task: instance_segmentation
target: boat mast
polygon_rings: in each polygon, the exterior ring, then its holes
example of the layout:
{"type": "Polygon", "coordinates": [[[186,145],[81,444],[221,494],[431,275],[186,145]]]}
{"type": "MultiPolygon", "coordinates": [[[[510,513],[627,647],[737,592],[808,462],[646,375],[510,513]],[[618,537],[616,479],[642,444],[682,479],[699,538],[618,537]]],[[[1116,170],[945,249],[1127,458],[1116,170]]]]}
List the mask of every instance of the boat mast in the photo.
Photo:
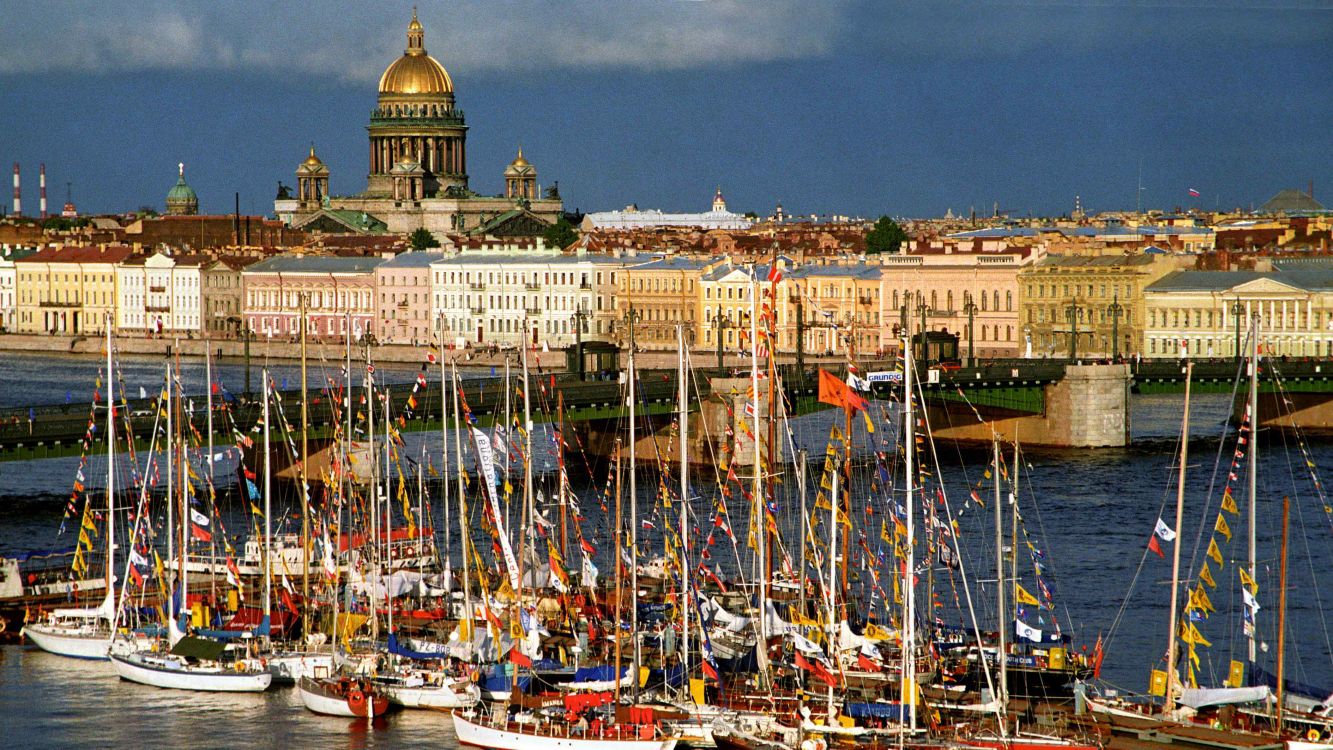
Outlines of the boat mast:
{"type": "Polygon", "coordinates": [[[623,566],[621,553],[624,543],[624,535],[622,515],[622,474],[620,441],[617,437],[615,449],[615,543],[615,551],[613,555],[615,566],[615,587],[616,593],[615,616],[613,623],[614,642],[615,679],[614,688],[615,704],[619,706],[622,679],[621,678],[622,642],[620,627],[622,621],[622,604],[624,596],[623,581],[623,566]]]}
{"type": "Polygon", "coordinates": [[[307,365],[308,304],[308,295],[304,293],[300,294],[301,303],[301,428],[300,488],[302,523],[302,634],[310,633],[309,580],[309,569],[311,548],[310,509],[308,461],[309,461],[308,438],[309,423],[307,365]]]}
{"type": "Polygon", "coordinates": [[[566,559],[568,554],[568,519],[566,485],[566,476],[564,460],[564,393],[561,389],[557,394],[557,413],[558,417],[555,448],[557,461],[557,482],[556,493],[560,516],[560,553],[562,561],[566,559]]]}
{"type": "MultiPolygon", "coordinates": [[[[1257,436],[1259,420],[1258,405],[1259,356],[1258,341],[1260,322],[1260,315],[1256,312],[1251,320],[1250,343],[1250,380],[1248,412],[1251,445],[1248,454],[1247,484],[1248,488],[1247,530],[1248,534],[1248,570],[1251,580],[1257,581],[1257,447],[1257,436]]],[[[1248,645],[1248,660],[1252,671],[1256,656],[1256,644],[1257,618],[1253,617],[1254,621],[1247,635],[1248,645]]]]}
{"type": "MultiPolygon", "coordinates": [[[[177,487],[179,526],[179,545],[178,549],[180,578],[180,606],[183,614],[189,612],[188,599],[188,541],[187,530],[190,519],[187,504],[187,486],[186,461],[188,460],[187,445],[183,435],[177,442],[177,462],[176,471],[179,472],[177,487]]],[[[184,394],[180,376],[179,338],[174,340],[173,349],[175,356],[175,386],[181,389],[177,394],[175,408],[183,413],[184,394]]],[[[184,420],[183,414],[177,414],[176,427],[180,429],[184,420]]]]}
{"type": "MultiPolygon", "coordinates": [[[[1176,667],[1176,637],[1177,629],[1179,577],[1181,550],[1181,540],[1177,539],[1173,545],[1172,579],[1166,672],[1167,678],[1165,701],[1165,713],[1175,709],[1175,696],[1172,683],[1176,667]]],[[[1183,513],[1190,424],[1190,399],[1193,361],[1187,361],[1179,462],[1175,528],[1178,534],[1183,521],[1183,513]]]]}
{"type": "MultiPolygon", "coordinates": [[[[836,645],[840,622],[836,615],[837,593],[832,581],[836,573],[838,557],[836,553],[838,542],[838,511],[840,483],[838,467],[833,471],[830,504],[830,534],[828,555],[829,561],[828,584],[825,588],[826,592],[827,622],[826,626],[828,650],[832,656],[837,659],[836,645]]],[[[834,704],[833,685],[827,687],[827,709],[828,723],[832,726],[834,714],[834,704]]],[[[904,681],[908,680],[909,676],[904,676],[904,681]]]]}
{"type": "Polygon", "coordinates": [[[107,556],[105,576],[106,580],[107,596],[106,601],[114,607],[115,527],[114,462],[115,448],[115,395],[112,350],[112,319],[109,313],[106,318],[106,342],[107,424],[107,486],[106,491],[107,511],[106,530],[107,556]]]}
{"type": "MultiPolygon", "coordinates": [[[[368,484],[370,495],[370,535],[373,558],[372,574],[375,580],[380,576],[383,550],[383,542],[379,528],[379,505],[380,491],[378,483],[379,463],[376,451],[375,416],[375,403],[376,399],[371,358],[371,347],[367,336],[366,343],[366,371],[363,394],[366,400],[367,410],[367,455],[370,474],[368,484]]],[[[374,614],[375,592],[372,586],[367,594],[371,607],[370,623],[373,641],[378,639],[378,617],[374,614]]]]}
{"type": "Polygon", "coordinates": [[[387,633],[394,633],[392,596],[389,591],[387,580],[393,569],[393,556],[392,517],[393,503],[391,461],[392,445],[392,419],[390,411],[391,402],[389,385],[386,383],[383,396],[384,400],[383,412],[384,432],[384,493],[383,497],[384,525],[383,529],[386,565],[382,573],[386,579],[385,589],[386,621],[387,633]]]}
{"type": "Polygon", "coordinates": [[[272,565],[271,532],[271,452],[270,433],[271,429],[270,408],[270,379],[267,367],[262,370],[263,383],[262,394],[262,417],[264,425],[263,436],[263,464],[264,542],[263,546],[264,570],[263,624],[267,629],[271,628],[272,565]]]}
{"type": "MultiPolygon", "coordinates": [[[[637,562],[639,558],[638,547],[637,484],[636,480],[637,464],[636,405],[637,405],[634,330],[635,312],[631,303],[629,314],[628,390],[629,424],[629,458],[630,574],[633,606],[630,612],[630,630],[632,641],[632,669],[637,671],[641,662],[640,657],[637,608],[637,598],[639,594],[637,562]]],[[[634,679],[632,685],[632,695],[635,703],[638,703],[638,680],[634,679]]],[[[620,680],[619,665],[615,679],[620,680]]]]}
{"type": "MultiPolygon", "coordinates": [[[[206,379],[205,389],[207,440],[207,460],[209,489],[213,489],[214,475],[213,413],[212,400],[212,393],[213,383],[211,371],[211,341],[205,336],[204,348],[206,379]]],[[[216,575],[210,575],[210,594],[213,601],[217,602],[217,579],[216,575]]],[[[210,559],[216,562],[216,541],[210,538],[210,559]]],[[[212,506],[212,497],[210,497],[210,506],[212,506]]],[[[211,512],[216,508],[210,507],[211,512]]]]}
{"type": "Polygon", "coordinates": [[[1284,495],[1283,502],[1279,594],[1277,624],[1278,634],[1276,680],[1276,726],[1279,734],[1283,731],[1285,690],[1284,682],[1285,676],[1285,624],[1287,597],[1288,528],[1290,504],[1290,498],[1284,495]]]}
{"type": "Polygon", "coordinates": [[[459,524],[461,535],[462,578],[464,599],[464,610],[463,617],[467,623],[466,633],[471,638],[473,623],[473,614],[470,598],[470,531],[467,525],[468,521],[464,481],[461,431],[462,427],[461,413],[458,401],[458,382],[455,361],[451,359],[450,365],[451,375],[452,407],[455,423],[455,456],[457,491],[459,510],[459,524]]]}
{"type": "MultiPolygon", "coordinates": [[[[441,429],[442,453],[440,474],[441,478],[441,496],[444,531],[444,564],[446,575],[446,585],[451,576],[450,553],[452,536],[448,473],[447,469],[449,460],[448,415],[448,383],[444,353],[444,317],[441,313],[439,328],[440,332],[439,362],[441,390],[441,429]]],[[[466,567],[466,558],[463,563],[466,567]]]]}
{"type": "MultiPolygon", "coordinates": [[[[913,407],[913,360],[910,348],[910,338],[905,338],[903,383],[904,387],[905,465],[906,481],[905,518],[906,534],[904,577],[903,585],[905,589],[905,615],[902,623],[901,638],[903,647],[904,667],[901,683],[903,693],[902,702],[908,705],[910,731],[916,732],[917,724],[917,690],[915,680],[916,654],[914,564],[915,533],[914,524],[915,481],[914,477],[915,427],[915,417],[913,407]]],[[[910,336],[904,328],[905,337],[910,336]]]]}
{"type": "Polygon", "coordinates": [[[999,438],[997,433],[993,438],[993,456],[994,484],[993,512],[995,525],[995,560],[997,580],[997,631],[998,705],[997,714],[1001,736],[1006,736],[1006,718],[1008,703],[1006,637],[1009,619],[1006,598],[1006,588],[1003,546],[1002,495],[1000,474],[1001,460],[999,438]]]}
{"type": "Polygon", "coordinates": [[[753,487],[753,503],[751,509],[751,535],[755,545],[757,574],[759,578],[758,597],[758,630],[757,659],[764,683],[768,680],[767,612],[768,588],[767,569],[766,520],[764,515],[763,466],[759,436],[759,389],[757,307],[758,286],[753,267],[750,269],[751,374],[754,468],[753,487]]]}
{"type": "Polygon", "coordinates": [[[689,661],[690,627],[690,610],[694,603],[690,580],[689,533],[690,490],[688,474],[688,390],[684,325],[677,327],[679,356],[678,363],[679,435],[680,505],[681,573],[680,606],[682,617],[682,632],[680,654],[684,683],[688,690],[690,669],[689,661]]]}

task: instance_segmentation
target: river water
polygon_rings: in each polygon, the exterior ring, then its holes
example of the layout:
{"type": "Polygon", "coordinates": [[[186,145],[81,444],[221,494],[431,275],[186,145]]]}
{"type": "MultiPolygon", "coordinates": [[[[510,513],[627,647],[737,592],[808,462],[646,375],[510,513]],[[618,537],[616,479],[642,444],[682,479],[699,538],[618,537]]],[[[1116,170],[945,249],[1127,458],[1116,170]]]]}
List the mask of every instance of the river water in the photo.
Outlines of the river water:
{"type": "MultiPolygon", "coordinates": [[[[1157,517],[1173,519],[1175,458],[1181,406],[1179,396],[1134,396],[1133,445],[1124,449],[1027,453],[1020,499],[1025,529],[1044,554],[1056,603],[1054,611],[1029,612],[1027,625],[1050,629],[1053,616],[1077,647],[1090,647],[1100,634],[1110,637],[1103,677],[1110,686],[1141,692],[1165,648],[1171,549],[1163,560],[1145,551],[1157,517]]],[[[397,713],[373,725],[318,717],[304,710],[291,689],[276,689],[259,696],[206,696],[163,691],[117,681],[109,665],[72,662],[23,647],[0,647],[0,716],[13,744],[26,747],[113,746],[272,747],[281,745],[339,747],[453,746],[448,716],[417,712],[397,713]]],[[[1293,498],[1288,625],[1288,675],[1313,684],[1333,685],[1333,656],[1324,612],[1333,592],[1322,574],[1333,567],[1333,529],[1293,437],[1260,435],[1259,497],[1260,663],[1272,669],[1280,503],[1283,494],[1293,498]]],[[[0,464],[0,554],[71,545],[70,536],[56,537],[77,459],[59,459],[42,462],[0,464]]],[[[1219,487],[1208,493],[1216,459],[1223,454],[1222,478],[1230,463],[1235,441],[1226,424],[1229,400],[1222,396],[1204,396],[1194,411],[1185,526],[1180,531],[1185,571],[1196,568],[1215,517],[1219,487]]],[[[36,404],[86,400],[97,361],[8,356],[0,361],[0,408],[36,404]]],[[[1214,645],[1204,651],[1203,683],[1221,681],[1230,658],[1243,658],[1235,567],[1230,559],[1244,557],[1244,474],[1237,495],[1243,513],[1230,523],[1235,538],[1226,549],[1228,564],[1211,596],[1219,612],[1198,626],[1214,645]]],[[[971,569],[981,619],[993,623],[993,587],[989,486],[985,486],[986,510],[968,506],[959,519],[966,563],[971,569]]],[[[987,453],[940,447],[940,477],[956,511],[984,472],[987,453]]],[[[131,396],[141,384],[152,395],[162,378],[160,358],[125,361],[120,368],[131,396]]],[[[831,416],[828,412],[801,418],[794,427],[795,441],[817,455],[823,451],[831,416]]],[[[858,451],[891,450],[896,431],[882,419],[873,437],[857,429],[858,451]]],[[[695,512],[703,518],[716,491],[709,473],[694,472],[695,512]]],[[[593,483],[582,479],[576,488],[591,526],[604,529],[593,483]]],[[[407,455],[417,455],[424,444],[439,468],[438,436],[407,433],[407,455]]],[[[651,469],[639,471],[640,508],[653,507],[657,476],[651,469]]],[[[1321,476],[1333,466],[1333,446],[1314,443],[1308,453],[1321,476]]],[[[242,391],[243,368],[224,364],[217,374],[229,391],[242,391]]],[[[733,507],[733,524],[742,540],[745,518],[733,507]]],[[[186,385],[202,393],[202,374],[189,374],[186,385]]],[[[414,367],[391,373],[406,383],[415,376],[414,367]]],[[[297,384],[295,367],[275,373],[297,384]]],[[[551,457],[538,451],[538,470],[550,465],[551,457]]],[[[866,534],[873,545],[880,531],[872,527],[866,534]]],[[[92,458],[90,476],[97,477],[98,458],[92,458]]]]}

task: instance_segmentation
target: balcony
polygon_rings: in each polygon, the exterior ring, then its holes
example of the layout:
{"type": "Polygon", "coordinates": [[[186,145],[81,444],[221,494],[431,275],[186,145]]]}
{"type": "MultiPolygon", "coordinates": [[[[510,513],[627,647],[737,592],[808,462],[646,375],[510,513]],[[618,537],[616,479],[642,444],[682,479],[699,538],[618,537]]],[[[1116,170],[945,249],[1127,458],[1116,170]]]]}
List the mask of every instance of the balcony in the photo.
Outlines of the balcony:
{"type": "Polygon", "coordinates": [[[148,286],[149,293],[165,293],[167,290],[166,286],[158,285],[148,286]]]}
{"type": "Polygon", "coordinates": [[[580,283],[578,288],[581,290],[592,290],[592,283],[584,281],[580,283]]]}
{"type": "Polygon", "coordinates": [[[79,302],[74,300],[68,301],[43,300],[39,303],[39,307],[46,308],[76,308],[81,306],[79,302]]]}
{"type": "Polygon", "coordinates": [[[535,308],[529,307],[525,309],[525,313],[529,316],[540,316],[544,311],[540,308],[535,308]]]}
{"type": "Polygon", "coordinates": [[[170,312],[170,307],[165,305],[146,305],[144,309],[149,313],[165,313],[170,312]]]}
{"type": "Polygon", "coordinates": [[[476,282],[472,283],[469,283],[468,288],[472,291],[485,291],[487,288],[487,284],[483,282],[476,282]]]}
{"type": "Polygon", "coordinates": [[[875,304],[870,296],[862,296],[857,298],[857,304],[863,306],[868,306],[875,304]]]}
{"type": "Polygon", "coordinates": [[[524,287],[526,291],[535,292],[541,290],[541,284],[533,282],[531,283],[525,283],[524,287]]]}
{"type": "Polygon", "coordinates": [[[952,309],[944,310],[931,309],[928,314],[930,317],[937,318],[952,318],[958,315],[957,311],[952,309]]]}
{"type": "Polygon", "coordinates": [[[486,308],[483,306],[479,306],[477,307],[470,307],[469,312],[474,315],[486,315],[486,308]]]}

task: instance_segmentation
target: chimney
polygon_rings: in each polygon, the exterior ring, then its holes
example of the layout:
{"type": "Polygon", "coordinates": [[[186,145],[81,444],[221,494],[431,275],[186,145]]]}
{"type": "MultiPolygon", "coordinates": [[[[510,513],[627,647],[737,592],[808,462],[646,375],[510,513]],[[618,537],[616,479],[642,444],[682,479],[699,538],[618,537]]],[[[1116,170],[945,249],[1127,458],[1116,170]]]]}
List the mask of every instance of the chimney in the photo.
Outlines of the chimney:
{"type": "Polygon", "coordinates": [[[13,169],[13,213],[17,216],[22,214],[21,194],[20,183],[20,164],[15,161],[13,169]]]}
{"type": "Polygon", "coordinates": [[[39,206],[40,218],[44,220],[48,217],[45,164],[41,163],[39,166],[39,206]]]}

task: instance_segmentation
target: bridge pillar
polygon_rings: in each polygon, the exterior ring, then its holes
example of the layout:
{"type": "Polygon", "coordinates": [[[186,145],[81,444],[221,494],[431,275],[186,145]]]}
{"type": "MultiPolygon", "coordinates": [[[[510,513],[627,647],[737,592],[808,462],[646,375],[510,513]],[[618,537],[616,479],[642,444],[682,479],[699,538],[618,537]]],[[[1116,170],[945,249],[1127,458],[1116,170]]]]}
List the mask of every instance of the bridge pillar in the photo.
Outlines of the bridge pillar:
{"type": "MultiPolygon", "coordinates": [[[[1305,393],[1288,391],[1284,393],[1261,392],[1258,399],[1257,424],[1260,429],[1297,430],[1308,435],[1326,437],[1333,434],[1333,393],[1305,393]]],[[[1233,405],[1233,424],[1240,424],[1249,394],[1243,390],[1237,396],[1233,405]]]]}
{"type": "Polygon", "coordinates": [[[1034,415],[984,407],[973,408],[965,404],[928,401],[928,413],[935,438],[968,443],[990,443],[993,430],[1007,440],[1018,439],[1023,445],[1061,448],[1118,447],[1127,445],[1129,436],[1129,395],[1130,373],[1128,364],[1110,365],[1067,365],[1063,378],[1044,387],[1045,413],[1034,415]]]}
{"type": "MultiPolygon", "coordinates": [[[[755,434],[760,424],[767,425],[770,379],[765,378],[759,381],[759,411],[757,419],[746,410],[753,410],[753,398],[750,392],[752,382],[750,378],[710,378],[710,390],[713,395],[701,404],[699,417],[691,422],[690,448],[692,456],[700,456],[700,462],[710,455],[716,456],[722,465],[726,465],[734,459],[736,465],[749,467],[755,464],[755,434]],[[707,449],[708,442],[712,443],[712,452],[707,449]]],[[[775,463],[785,461],[780,436],[774,451],[775,463]]],[[[767,427],[757,436],[764,449],[767,444],[767,427]]]]}

